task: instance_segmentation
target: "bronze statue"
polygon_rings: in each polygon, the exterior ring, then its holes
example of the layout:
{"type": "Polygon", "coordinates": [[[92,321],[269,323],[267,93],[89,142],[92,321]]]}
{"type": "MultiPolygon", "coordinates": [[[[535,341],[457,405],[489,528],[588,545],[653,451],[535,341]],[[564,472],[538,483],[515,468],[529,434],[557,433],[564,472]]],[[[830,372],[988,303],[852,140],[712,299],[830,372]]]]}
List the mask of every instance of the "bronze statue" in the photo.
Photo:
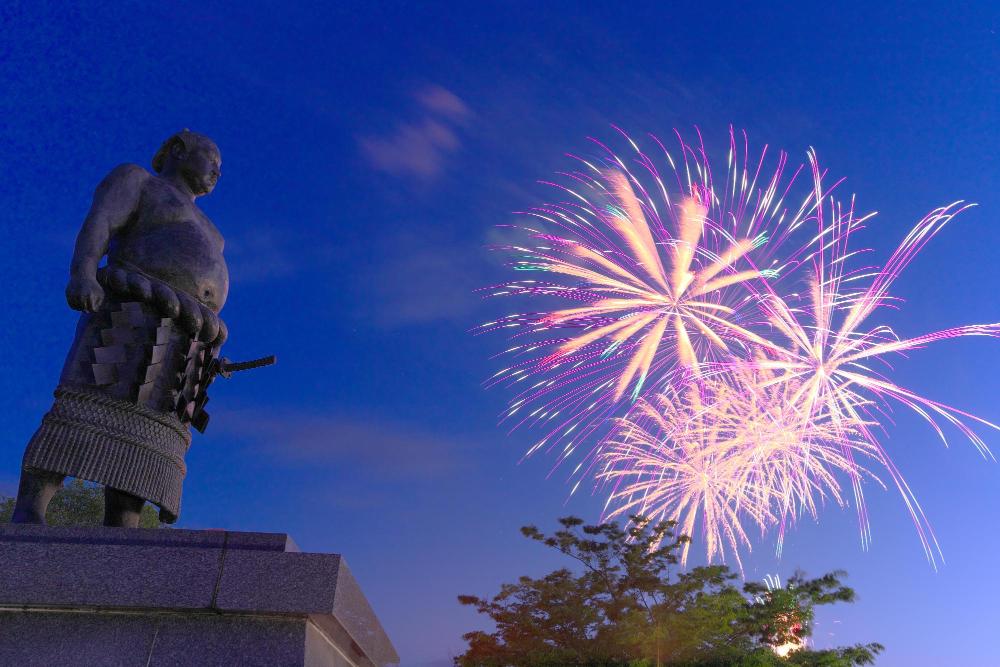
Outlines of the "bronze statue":
{"type": "Polygon", "coordinates": [[[213,140],[185,129],[169,138],[152,159],[153,175],[134,163],[116,167],[97,187],[92,205],[77,239],[66,295],[70,307],[83,311],[55,393],[55,402],[25,450],[13,522],[43,524],[47,505],[67,475],[105,485],[105,525],[135,527],[145,500],[157,504],[162,522],[173,523],[178,515],[191,425],[202,432],[208,422],[206,389],[215,375],[272,360],[228,367],[218,353],[228,333],[218,315],[228,296],[229,278],[223,254],[224,238],[194,202],[214,189],[221,172],[221,156],[213,140]],[[107,266],[98,267],[106,255],[107,266]]]}

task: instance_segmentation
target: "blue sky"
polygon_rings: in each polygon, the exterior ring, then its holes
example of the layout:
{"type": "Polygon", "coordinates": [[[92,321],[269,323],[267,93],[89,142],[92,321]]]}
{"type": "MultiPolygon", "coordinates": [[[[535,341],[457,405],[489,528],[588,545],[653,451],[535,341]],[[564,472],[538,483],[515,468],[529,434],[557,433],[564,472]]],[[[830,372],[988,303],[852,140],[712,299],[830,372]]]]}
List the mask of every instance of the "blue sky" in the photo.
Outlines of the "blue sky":
{"type": "MultiPolygon", "coordinates": [[[[784,148],[799,162],[810,145],[865,210],[881,211],[862,239],[884,259],[920,215],[958,198],[979,202],[932,243],[896,286],[908,303],[892,322],[901,335],[1000,318],[995,249],[1000,242],[999,11],[994,3],[833,3],[793,9],[719,3],[422,3],[169,3],[85,5],[13,1],[0,6],[0,198],[6,217],[0,254],[1,370],[7,397],[0,405],[0,485],[12,490],[24,445],[48,404],[75,322],[62,297],[73,240],[98,180],[121,161],[147,165],[162,140],[184,126],[213,137],[223,152],[224,178],[201,206],[225,234],[233,287],[223,315],[232,333],[225,353],[234,360],[277,353],[280,365],[214,385],[211,427],[191,447],[181,526],[289,532],[305,550],[343,552],[408,666],[445,665],[481,621],[454,601],[459,593],[487,594],[521,574],[543,574],[558,561],[517,535],[521,524],[549,525],[566,512],[596,520],[603,500],[584,489],[574,498],[547,456],[517,463],[535,435],[495,427],[508,393],[482,389],[504,340],[472,336],[468,330],[514,306],[480,299],[474,290],[505,274],[484,248],[495,225],[551,194],[536,182],[567,166],[566,152],[586,153],[588,135],[613,140],[612,122],[638,136],[700,126],[709,144],[723,145],[730,124],[747,129],[754,147],[784,148]]],[[[764,541],[749,560],[748,576],[846,568],[861,601],[821,615],[818,642],[880,641],[889,647],[879,665],[996,665],[997,534],[1000,470],[956,436],[947,450],[919,420],[899,411],[885,441],[937,531],[947,562],[936,574],[928,566],[898,496],[870,491],[874,543],[862,552],[852,511],[830,507],[790,535],[780,562],[764,541]]],[[[940,344],[899,362],[896,378],[905,385],[999,422],[998,341],[974,339],[940,344]]],[[[1000,433],[986,439],[1000,450],[1000,433]]]]}

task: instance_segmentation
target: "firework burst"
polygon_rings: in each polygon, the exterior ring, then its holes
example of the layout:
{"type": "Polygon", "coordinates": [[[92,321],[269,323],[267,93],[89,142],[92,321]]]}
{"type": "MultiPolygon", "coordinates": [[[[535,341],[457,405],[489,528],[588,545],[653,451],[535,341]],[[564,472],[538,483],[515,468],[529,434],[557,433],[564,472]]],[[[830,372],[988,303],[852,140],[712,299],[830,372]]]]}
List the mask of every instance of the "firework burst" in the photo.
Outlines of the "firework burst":
{"type": "Polygon", "coordinates": [[[742,150],[731,132],[726,180],[716,184],[703,146],[693,147],[680,140],[681,160],[676,161],[657,139],[670,178],[661,173],[656,161],[629,139],[633,152],[628,162],[602,145],[602,160],[577,159],[581,169],[564,174],[570,184],[556,186],[570,199],[526,212],[539,224],[518,228],[530,241],[501,247],[514,255],[513,269],[547,276],[507,282],[490,290],[493,295],[516,295],[571,302],[572,306],[512,315],[482,326],[481,330],[514,329],[514,345],[507,351],[514,363],[494,375],[493,383],[526,384],[504,416],[518,424],[546,425],[548,431],[535,448],[562,443],[561,461],[571,455],[580,443],[602,441],[598,431],[630,404],[677,373],[697,377],[704,366],[767,343],[757,332],[759,311],[748,283],[776,276],[802,259],[801,251],[790,252],[779,262],[775,250],[816,209],[810,190],[790,209],[785,203],[802,165],[786,180],[787,156],[779,153],[774,171],[765,173],[765,150],[756,162],[750,160],[745,138],[742,150]]]}
{"type": "MultiPolygon", "coordinates": [[[[795,382],[768,384],[774,373],[743,363],[724,375],[691,383],[639,402],[618,427],[601,454],[603,467],[596,477],[611,484],[609,517],[635,514],[677,521],[682,533],[703,538],[709,560],[725,556],[726,547],[742,569],[739,549],[752,547],[745,526],[751,524],[762,534],[776,526],[781,534],[804,513],[815,517],[822,502],[829,499],[842,506],[846,504],[839,477],[847,477],[860,498],[862,478],[878,479],[863,462],[883,463],[881,452],[859,436],[862,424],[837,423],[818,415],[808,418],[789,398],[798,391],[795,382]]],[[[687,560],[688,542],[681,560],[687,560]]]]}
{"type": "Polygon", "coordinates": [[[827,185],[813,152],[808,153],[812,182],[806,194],[790,194],[803,165],[785,179],[787,159],[781,152],[775,170],[765,177],[764,159],[750,160],[744,136],[741,152],[732,131],[725,181],[715,181],[703,144],[695,149],[680,139],[681,160],[677,160],[654,138],[670,168],[663,177],[655,162],[626,136],[633,151],[626,161],[601,144],[602,158],[585,160],[558,187],[569,199],[527,211],[534,224],[520,228],[527,241],[502,247],[514,254],[513,269],[541,275],[492,287],[492,294],[534,297],[546,302],[541,310],[511,315],[483,326],[481,330],[513,330],[512,363],[491,380],[521,387],[504,417],[515,425],[543,425],[547,434],[527,453],[560,444],[557,466],[584,444],[590,447],[572,471],[575,489],[589,473],[610,490],[606,512],[611,516],[637,513],[676,520],[685,534],[703,538],[709,560],[751,548],[748,530],[777,531],[779,553],[786,528],[803,516],[816,517],[824,502],[856,506],[863,547],[871,538],[862,482],[888,476],[901,493],[932,566],[941,552],[920,505],[877,438],[892,402],[901,403],[923,417],[944,440],[943,423],[951,424],[986,456],[992,456],[973,426],[999,428],[990,422],[893,383],[887,357],[916,350],[937,341],[970,336],[1000,337],[1000,324],[962,326],[901,339],[886,324],[869,325],[875,313],[900,306],[889,290],[912,260],[947,223],[971,205],[958,202],[936,209],[919,221],[884,265],[849,269],[861,251],[851,251],[848,241],[871,216],[855,216],[853,197],[846,205],[830,197],[839,182],[827,185]],[[793,281],[808,286],[801,294],[785,290],[793,281]]]}

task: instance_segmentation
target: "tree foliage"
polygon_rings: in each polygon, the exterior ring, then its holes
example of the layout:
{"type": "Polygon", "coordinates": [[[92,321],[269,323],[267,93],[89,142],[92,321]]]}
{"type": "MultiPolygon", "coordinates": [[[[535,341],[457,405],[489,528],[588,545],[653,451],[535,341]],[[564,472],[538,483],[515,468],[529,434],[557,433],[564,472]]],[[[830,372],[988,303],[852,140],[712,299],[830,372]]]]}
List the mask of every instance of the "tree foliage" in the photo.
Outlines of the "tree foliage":
{"type": "MultiPolygon", "coordinates": [[[[49,505],[46,515],[46,523],[51,526],[71,526],[82,527],[103,525],[104,499],[103,487],[77,479],[73,479],[65,484],[54,496],[49,505]]],[[[160,524],[156,507],[147,503],[142,509],[139,526],[143,528],[159,528],[160,524]]],[[[5,523],[9,522],[13,513],[16,497],[0,496],[0,522],[5,523]]]]}
{"type": "Polygon", "coordinates": [[[524,536],[557,550],[577,562],[574,570],[563,568],[537,579],[525,576],[503,587],[491,600],[462,594],[458,601],[490,617],[496,626],[495,632],[476,631],[465,634],[469,649],[455,660],[456,667],[625,667],[680,666],[687,667],[800,665],[814,667],[843,667],[872,664],[883,647],[876,643],[826,650],[810,650],[804,645],[812,630],[814,606],[854,600],[854,591],[840,582],[846,573],[836,571],[812,580],[797,572],[783,588],[773,590],[752,581],[737,589],[736,575],[724,566],[697,567],[685,572],[678,567],[678,552],[688,537],[673,534],[674,522],[654,523],[636,516],[625,530],[614,523],[586,525],[576,517],[560,518],[561,529],[548,536],[532,525],[522,528],[524,536]],[[780,658],[772,647],[793,644],[797,649],[780,658]]]}

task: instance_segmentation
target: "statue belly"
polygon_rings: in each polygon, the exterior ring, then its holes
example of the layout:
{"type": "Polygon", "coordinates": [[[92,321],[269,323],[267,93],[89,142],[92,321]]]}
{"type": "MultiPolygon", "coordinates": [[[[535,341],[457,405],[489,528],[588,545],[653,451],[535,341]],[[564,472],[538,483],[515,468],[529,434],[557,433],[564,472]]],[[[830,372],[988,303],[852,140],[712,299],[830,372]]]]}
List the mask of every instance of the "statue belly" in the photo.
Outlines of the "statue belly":
{"type": "Polygon", "coordinates": [[[177,222],[158,225],[154,228],[137,229],[119,242],[109,254],[109,262],[124,261],[153,277],[160,279],[173,287],[186,292],[217,312],[221,310],[227,298],[229,283],[227,267],[218,243],[193,222],[177,222]]]}

